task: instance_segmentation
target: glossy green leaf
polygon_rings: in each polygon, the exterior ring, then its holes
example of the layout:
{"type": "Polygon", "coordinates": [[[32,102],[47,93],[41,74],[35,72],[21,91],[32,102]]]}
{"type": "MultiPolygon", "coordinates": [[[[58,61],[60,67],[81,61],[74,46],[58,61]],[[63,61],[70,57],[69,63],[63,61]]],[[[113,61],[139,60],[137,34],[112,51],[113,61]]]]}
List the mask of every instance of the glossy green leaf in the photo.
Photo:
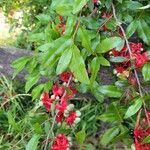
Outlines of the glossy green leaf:
{"type": "Polygon", "coordinates": [[[112,141],[119,133],[119,128],[118,127],[114,127],[112,128],[111,128],[107,130],[106,131],[102,136],[100,139],[100,143],[103,145],[106,145],[112,141]]]}
{"type": "Polygon", "coordinates": [[[77,18],[75,16],[72,16],[68,17],[66,25],[66,29],[64,35],[66,36],[70,36],[73,32],[74,28],[76,24],[77,18]]]}
{"type": "Polygon", "coordinates": [[[88,50],[90,52],[92,52],[91,41],[90,37],[86,29],[82,28],[79,29],[81,41],[82,42],[82,46],[88,50]]]}
{"type": "Polygon", "coordinates": [[[93,60],[91,62],[91,77],[90,80],[92,84],[95,80],[97,76],[98,72],[100,68],[100,61],[98,57],[97,57],[93,58],[93,60]]]}
{"type": "Polygon", "coordinates": [[[73,14],[75,14],[79,12],[86,4],[88,0],[74,0],[73,14]]]}
{"type": "Polygon", "coordinates": [[[138,23],[138,34],[141,39],[147,44],[150,45],[150,26],[144,21],[146,20],[141,19],[143,20],[139,20],[138,23]]]}
{"type": "Polygon", "coordinates": [[[44,88],[44,84],[41,84],[37,86],[32,90],[32,100],[34,100],[40,96],[41,92],[44,88]]]}
{"type": "Polygon", "coordinates": [[[124,118],[126,119],[132,116],[138,112],[138,111],[142,106],[142,99],[138,98],[140,99],[135,99],[134,102],[127,110],[124,118]]]}
{"type": "Polygon", "coordinates": [[[135,20],[131,22],[129,26],[128,26],[126,30],[126,34],[127,38],[130,38],[134,33],[137,29],[138,25],[138,21],[136,20],[135,20]]]}
{"type": "Polygon", "coordinates": [[[78,143],[81,145],[83,144],[86,138],[86,133],[84,129],[80,130],[82,131],[77,132],[75,136],[78,143]]]}
{"type": "Polygon", "coordinates": [[[145,144],[150,143],[150,135],[147,136],[143,139],[142,144],[145,144]]]}
{"type": "Polygon", "coordinates": [[[80,53],[80,51],[77,46],[73,45],[71,49],[72,49],[72,54],[73,52],[72,59],[70,65],[70,69],[73,73],[75,77],[76,78],[81,82],[83,83],[90,84],[90,82],[86,69],[84,61],[80,53]]]}
{"type": "Polygon", "coordinates": [[[100,92],[105,95],[109,97],[113,97],[116,98],[121,96],[122,95],[122,91],[115,86],[113,85],[103,85],[105,86],[101,86],[98,88],[99,92],[100,92]]]}
{"type": "Polygon", "coordinates": [[[60,3],[56,8],[56,12],[60,15],[65,16],[69,16],[71,14],[73,7],[72,9],[72,4],[62,4],[60,3]]]}
{"type": "Polygon", "coordinates": [[[107,38],[102,41],[100,42],[102,43],[99,43],[96,49],[96,52],[99,53],[105,53],[114,48],[116,48],[121,45],[122,42],[125,42],[119,37],[109,37],[111,38],[107,38]]]}
{"type": "Polygon", "coordinates": [[[142,69],[142,73],[145,81],[149,81],[150,79],[150,63],[146,63],[143,67],[142,69]]]}
{"type": "Polygon", "coordinates": [[[13,60],[12,67],[15,68],[15,71],[13,75],[13,78],[15,78],[18,73],[23,70],[23,69],[27,63],[30,59],[29,57],[23,57],[19,58],[14,61],[13,60]]]}
{"type": "Polygon", "coordinates": [[[27,81],[25,86],[25,90],[27,94],[29,91],[33,86],[34,85],[37,83],[40,78],[40,74],[37,72],[32,73],[34,74],[29,75],[26,77],[27,81]]]}
{"type": "Polygon", "coordinates": [[[66,67],[68,67],[72,57],[72,50],[70,49],[66,49],[63,53],[59,60],[56,71],[57,74],[60,74],[68,68],[66,67]]]}
{"type": "Polygon", "coordinates": [[[26,150],[37,150],[38,142],[39,144],[40,135],[36,134],[34,134],[28,143],[26,147],[26,150]]]}
{"type": "Polygon", "coordinates": [[[104,66],[110,66],[110,62],[105,58],[102,56],[100,56],[99,59],[101,65],[104,66]]]}
{"type": "Polygon", "coordinates": [[[49,66],[53,67],[53,64],[65,49],[69,47],[73,44],[73,40],[68,38],[69,37],[62,37],[58,39],[54,41],[53,41],[49,47],[49,49],[44,53],[42,58],[44,62],[43,63],[44,67],[49,67],[47,66],[51,67],[49,66]]]}
{"type": "Polygon", "coordinates": [[[110,60],[112,62],[119,63],[128,61],[129,60],[125,57],[119,56],[115,57],[111,57],[110,60]]]}

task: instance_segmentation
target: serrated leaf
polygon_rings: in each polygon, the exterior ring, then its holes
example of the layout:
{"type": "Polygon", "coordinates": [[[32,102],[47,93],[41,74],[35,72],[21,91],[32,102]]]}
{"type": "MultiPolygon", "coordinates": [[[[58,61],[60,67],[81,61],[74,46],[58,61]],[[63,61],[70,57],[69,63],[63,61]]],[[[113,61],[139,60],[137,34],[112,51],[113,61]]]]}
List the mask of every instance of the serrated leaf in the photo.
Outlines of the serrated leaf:
{"type": "Polygon", "coordinates": [[[142,69],[142,73],[145,81],[149,81],[150,79],[150,63],[146,63],[143,67],[142,69]]]}
{"type": "Polygon", "coordinates": [[[73,14],[74,14],[78,13],[86,4],[88,0],[76,0],[74,1],[73,14]]]}
{"type": "Polygon", "coordinates": [[[117,86],[111,85],[103,85],[105,86],[101,86],[98,88],[99,92],[109,97],[113,97],[116,98],[121,96],[122,94],[121,90],[116,87],[117,86]]]}
{"type": "Polygon", "coordinates": [[[68,67],[72,57],[72,50],[70,49],[66,49],[63,53],[59,60],[56,71],[57,75],[60,74],[68,68],[66,67],[68,67]]]}
{"type": "Polygon", "coordinates": [[[79,31],[81,39],[82,45],[82,46],[88,50],[90,52],[92,52],[91,41],[91,40],[88,33],[86,29],[82,28],[80,28],[79,31]]]}
{"type": "Polygon", "coordinates": [[[12,67],[15,68],[15,71],[13,75],[13,78],[15,78],[18,73],[22,71],[25,66],[30,59],[31,58],[24,56],[26,57],[23,57],[19,58],[14,61],[13,60],[12,67]]]}
{"type": "Polygon", "coordinates": [[[106,145],[111,142],[114,138],[115,137],[119,134],[119,128],[118,127],[114,127],[112,128],[111,128],[107,130],[106,131],[102,136],[100,139],[100,143],[105,146],[106,145]]]}
{"type": "Polygon", "coordinates": [[[150,45],[150,26],[144,21],[146,20],[141,19],[143,20],[139,20],[138,23],[138,34],[141,39],[148,45],[150,45]]]}
{"type": "Polygon", "coordinates": [[[41,135],[35,134],[34,134],[28,143],[26,147],[26,150],[36,150],[39,142],[40,136],[41,135]]]}
{"type": "Polygon", "coordinates": [[[111,38],[107,38],[102,41],[100,42],[102,43],[99,43],[96,49],[96,52],[99,53],[105,53],[114,48],[116,48],[121,45],[122,42],[125,42],[119,37],[109,37],[111,38]]]}
{"type": "Polygon", "coordinates": [[[76,78],[81,82],[84,83],[89,84],[90,82],[86,69],[84,61],[80,53],[80,51],[77,46],[73,45],[72,48],[72,54],[73,52],[72,59],[70,65],[71,66],[69,66],[75,77],[76,78]]]}
{"type": "Polygon", "coordinates": [[[134,102],[127,110],[124,118],[126,119],[132,116],[138,112],[138,111],[142,106],[142,100],[140,97],[139,99],[135,99],[134,102]]]}
{"type": "Polygon", "coordinates": [[[128,26],[126,30],[126,34],[127,38],[131,37],[137,29],[138,25],[138,21],[136,20],[135,20],[131,22],[129,26],[128,26]]]}

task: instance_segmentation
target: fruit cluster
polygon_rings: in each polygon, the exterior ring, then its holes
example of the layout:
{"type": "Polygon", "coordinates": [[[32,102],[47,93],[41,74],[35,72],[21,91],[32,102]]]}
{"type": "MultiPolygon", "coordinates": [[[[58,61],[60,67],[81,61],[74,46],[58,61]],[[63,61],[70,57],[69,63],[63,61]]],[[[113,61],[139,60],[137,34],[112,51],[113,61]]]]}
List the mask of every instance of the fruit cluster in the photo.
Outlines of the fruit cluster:
{"type": "MultiPolygon", "coordinates": [[[[70,72],[63,72],[60,76],[60,80],[61,84],[59,83],[55,83],[52,87],[52,93],[44,92],[41,97],[42,102],[45,107],[47,111],[47,112],[51,112],[52,110],[51,111],[52,105],[55,112],[55,123],[60,126],[63,122],[64,123],[70,127],[75,126],[79,121],[80,123],[80,115],[81,115],[80,111],[76,110],[76,112],[73,104],[70,104],[69,100],[75,97],[77,91],[74,86],[74,83],[78,81],[74,78],[72,73],[70,72]]],[[[61,150],[65,150],[71,146],[68,141],[66,136],[64,134],[60,134],[56,136],[52,145],[51,150],[60,150],[61,144],[63,144],[63,146],[61,149],[61,150]]]]}

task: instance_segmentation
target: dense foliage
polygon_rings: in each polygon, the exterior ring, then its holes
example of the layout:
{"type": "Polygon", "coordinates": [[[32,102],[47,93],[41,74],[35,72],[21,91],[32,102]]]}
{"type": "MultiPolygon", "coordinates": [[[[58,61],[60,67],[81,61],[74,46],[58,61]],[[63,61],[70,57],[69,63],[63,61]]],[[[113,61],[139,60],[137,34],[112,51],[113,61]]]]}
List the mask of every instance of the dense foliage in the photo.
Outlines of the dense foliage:
{"type": "MultiPolygon", "coordinates": [[[[33,102],[35,101],[36,106],[28,117],[37,118],[28,125],[33,129],[31,132],[33,136],[28,136],[29,141],[25,149],[48,149],[55,150],[80,149],[123,149],[150,150],[150,120],[149,101],[150,95],[149,91],[142,86],[150,80],[150,53],[149,49],[150,45],[150,7],[149,0],[134,1],[132,0],[68,0],[52,0],[16,1],[10,0],[1,2],[2,8],[8,17],[10,16],[10,10],[23,10],[22,25],[23,29],[21,34],[18,38],[18,46],[33,49],[35,55],[22,57],[13,62],[12,66],[15,68],[14,77],[25,67],[27,72],[26,78],[25,93],[31,93],[33,102]],[[100,73],[101,69],[110,69],[114,76],[111,84],[104,83],[100,73]],[[45,78],[46,82],[37,84],[41,78],[45,78]],[[104,128],[106,130],[101,134],[104,128]]],[[[17,118],[13,118],[13,122],[9,120],[13,115],[8,113],[8,118],[11,130],[15,130],[21,137],[21,129],[28,130],[21,124],[17,118]]],[[[16,24],[18,20],[8,19],[16,24]]],[[[104,77],[107,78],[108,74],[104,77]]]]}

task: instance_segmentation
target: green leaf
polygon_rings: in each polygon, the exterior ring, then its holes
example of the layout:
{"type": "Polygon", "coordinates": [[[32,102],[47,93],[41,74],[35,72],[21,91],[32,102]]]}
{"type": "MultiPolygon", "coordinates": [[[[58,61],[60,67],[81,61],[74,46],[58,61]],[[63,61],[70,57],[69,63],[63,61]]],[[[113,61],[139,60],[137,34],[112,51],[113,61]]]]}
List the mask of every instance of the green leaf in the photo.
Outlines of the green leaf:
{"type": "Polygon", "coordinates": [[[119,133],[119,128],[118,127],[114,127],[109,129],[102,135],[102,137],[100,139],[100,143],[105,146],[106,145],[112,141],[119,133]]]}
{"type": "Polygon", "coordinates": [[[86,4],[88,0],[75,0],[74,3],[73,7],[74,5],[73,10],[73,14],[75,14],[79,12],[86,4]]]}
{"type": "Polygon", "coordinates": [[[142,69],[142,73],[145,81],[149,81],[150,79],[150,63],[146,63],[143,67],[142,69]]]}
{"type": "Polygon", "coordinates": [[[114,48],[116,48],[121,45],[122,42],[125,42],[119,37],[112,37],[104,39],[101,43],[99,43],[96,49],[96,52],[99,53],[105,53],[114,48]]]}
{"type": "Polygon", "coordinates": [[[80,28],[79,31],[82,43],[82,46],[88,50],[90,52],[92,52],[91,41],[91,40],[87,31],[85,28],[80,28]]]}
{"type": "Polygon", "coordinates": [[[40,96],[41,92],[44,88],[44,84],[41,84],[37,86],[32,90],[32,100],[34,100],[40,96]]]}
{"type": "Polygon", "coordinates": [[[136,99],[135,99],[133,104],[129,107],[126,113],[124,118],[126,119],[132,116],[136,113],[138,112],[138,111],[142,106],[142,99],[140,98],[136,99]]]}
{"type": "Polygon", "coordinates": [[[19,124],[17,123],[16,122],[14,118],[13,117],[12,113],[9,111],[7,114],[8,121],[9,125],[10,125],[17,131],[21,131],[21,128],[19,124]]]}
{"type": "Polygon", "coordinates": [[[72,47],[72,51],[73,53],[71,62],[69,68],[70,66],[70,69],[73,73],[75,77],[76,78],[81,82],[83,83],[90,84],[90,82],[86,69],[84,61],[80,53],[80,51],[76,45],[73,45],[72,47]]]}
{"type": "Polygon", "coordinates": [[[111,85],[103,85],[105,86],[101,86],[98,88],[99,92],[100,92],[105,95],[109,97],[113,97],[116,98],[121,96],[122,94],[121,90],[116,87],[117,86],[111,85]]]}
{"type": "Polygon", "coordinates": [[[135,20],[131,22],[129,26],[128,26],[126,30],[126,34],[127,38],[131,37],[137,29],[138,25],[138,21],[136,20],[135,20]]]}
{"type": "Polygon", "coordinates": [[[117,102],[114,102],[110,104],[108,108],[108,111],[97,118],[105,122],[113,122],[111,123],[117,122],[121,123],[123,120],[124,109],[123,111],[122,109],[118,104],[117,102]]]}
{"type": "Polygon", "coordinates": [[[69,16],[71,14],[72,10],[72,4],[62,4],[60,3],[56,8],[56,12],[60,15],[65,16],[69,16]]]}
{"type": "Polygon", "coordinates": [[[142,144],[145,144],[150,143],[150,135],[147,136],[143,139],[142,144]]]}
{"type": "Polygon", "coordinates": [[[50,22],[51,18],[50,15],[44,14],[40,14],[35,17],[43,24],[46,24],[50,22]]]}
{"type": "Polygon", "coordinates": [[[114,113],[107,113],[103,114],[96,119],[98,119],[104,122],[112,122],[116,121],[116,115],[115,117],[114,113]]]}
{"type": "Polygon", "coordinates": [[[59,58],[61,54],[65,49],[69,47],[73,44],[73,40],[68,38],[69,37],[62,37],[58,39],[54,41],[53,41],[49,47],[48,51],[46,51],[43,55],[42,60],[43,58],[43,64],[45,68],[49,67],[53,67],[53,65],[58,58],[59,58]]]}
{"type": "Polygon", "coordinates": [[[56,71],[57,75],[60,74],[68,68],[66,67],[68,67],[72,57],[72,50],[71,49],[67,49],[63,52],[62,56],[61,56],[59,61],[57,67],[56,71]]]}
{"type": "Polygon", "coordinates": [[[39,144],[40,135],[36,134],[34,134],[28,143],[26,147],[26,150],[37,150],[38,142],[39,144]]]}
{"type": "Polygon", "coordinates": [[[64,35],[66,36],[70,36],[73,32],[73,30],[75,26],[77,19],[75,16],[72,16],[68,17],[66,25],[66,29],[64,35]]]}
{"type": "Polygon", "coordinates": [[[91,87],[90,85],[91,91],[91,92],[97,100],[98,102],[102,103],[104,99],[104,98],[103,94],[99,92],[98,87],[99,89],[99,84],[95,81],[92,85],[91,87]]]}
{"type": "Polygon", "coordinates": [[[119,63],[128,61],[129,60],[125,57],[119,56],[115,57],[111,57],[110,60],[112,62],[119,63]]]}
{"type": "Polygon", "coordinates": [[[13,75],[13,78],[15,78],[18,73],[23,70],[23,69],[27,63],[30,59],[31,58],[24,56],[26,57],[23,57],[19,58],[14,61],[13,60],[12,67],[15,68],[15,71],[13,75]]]}
{"type": "Polygon", "coordinates": [[[40,78],[40,75],[37,71],[32,74],[27,76],[26,78],[27,82],[26,81],[25,90],[27,94],[28,92],[32,87],[32,86],[36,84],[40,78]]]}
{"type": "Polygon", "coordinates": [[[75,136],[78,143],[81,145],[83,144],[86,138],[86,133],[84,129],[80,130],[82,131],[77,132],[75,136]]]}
{"type": "Polygon", "coordinates": [[[139,20],[138,23],[138,34],[141,39],[148,45],[150,45],[150,26],[144,21],[146,20],[141,19],[143,20],[139,20]]]}
{"type": "Polygon", "coordinates": [[[110,66],[110,62],[102,56],[100,56],[99,59],[101,65],[104,66],[110,66]]]}
{"type": "Polygon", "coordinates": [[[100,68],[100,61],[98,57],[97,57],[93,58],[93,59],[91,63],[91,77],[90,80],[92,84],[95,80],[97,76],[98,72],[100,68]]]}

